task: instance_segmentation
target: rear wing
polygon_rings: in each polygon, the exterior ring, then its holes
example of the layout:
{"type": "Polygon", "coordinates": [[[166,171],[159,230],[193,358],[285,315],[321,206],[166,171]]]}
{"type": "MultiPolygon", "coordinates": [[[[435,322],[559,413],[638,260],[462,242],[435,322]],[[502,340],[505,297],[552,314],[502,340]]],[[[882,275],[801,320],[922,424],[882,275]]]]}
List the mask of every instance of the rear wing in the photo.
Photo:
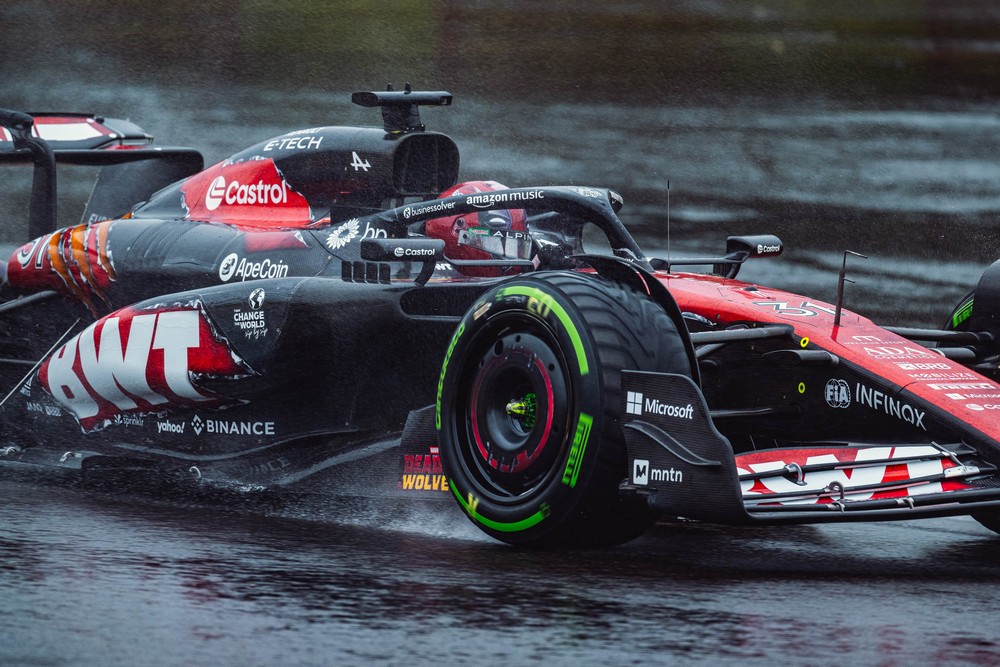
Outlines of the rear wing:
{"type": "MultiPolygon", "coordinates": [[[[30,131],[31,136],[45,140],[55,151],[72,150],[102,150],[149,146],[153,141],[153,137],[131,121],[79,113],[35,112],[28,114],[6,111],[0,119],[4,123],[0,130],[0,150],[9,151],[11,147],[3,144],[13,144],[15,130],[8,129],[12,126],[24,125],[31,118],[30,131]]],[[[16,159],[15,154],[5,154],[4,158],[12,161],[16,159]]]]}
{"type": "Polygon", "coordinates": [[[84,222],[120,217],[129,211],[131,207],[167,185],[202,170],[205,162],[200,152],[194,149],[152,147],[153,137],[130,121],[78,113],[27,113],[0,109],[0,164],[32,164],[34,168],[28,229],[31,239],[56,229],[56,167],[57,163],[102,167],[83,215],[84,222]]]}

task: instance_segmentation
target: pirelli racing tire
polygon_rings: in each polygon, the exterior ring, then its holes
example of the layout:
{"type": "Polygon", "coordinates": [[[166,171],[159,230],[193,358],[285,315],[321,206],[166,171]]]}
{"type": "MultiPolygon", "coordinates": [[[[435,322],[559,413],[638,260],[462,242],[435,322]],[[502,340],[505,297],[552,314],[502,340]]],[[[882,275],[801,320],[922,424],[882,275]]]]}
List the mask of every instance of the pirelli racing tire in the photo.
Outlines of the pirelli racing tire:
{"type": "Polygon", "coordinates": [[[662,307],[633,289],[587,274],[554,271],[511,280],[493,288],[474,304],[457,328],[444,359],[438,390],[436,419],[442,463],[452,491],[462,509],[479,528],[503,542],[535,546],[593,546],[618,544],[642,534],[657,517],[643,502],[622,500],[617,489],[627,475],[627,453],[619,416],[625,400],[619,395],[622,369],[692,374],[684,339],[662,307]]]}
{"type": "Polygon", "coordinates": [[[974,303],[975,295],[974,289],[966,295],[954,308],[945,326],[945,330],[955,330],[968,331],[968,319],[971,315],[974,303]]]}

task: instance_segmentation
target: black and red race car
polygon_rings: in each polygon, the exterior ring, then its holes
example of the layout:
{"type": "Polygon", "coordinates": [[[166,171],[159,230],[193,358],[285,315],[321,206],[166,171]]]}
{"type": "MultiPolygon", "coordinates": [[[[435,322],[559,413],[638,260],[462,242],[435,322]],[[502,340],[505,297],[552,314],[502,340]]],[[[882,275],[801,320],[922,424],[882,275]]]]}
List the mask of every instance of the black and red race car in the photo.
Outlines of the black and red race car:
{"type": "Polygon", "coordinates": [[[1000,298],[1000,262],[989,269],[943,331],[884,328],[835,304],[735,280],[743,261],[781,255],[782,241],[771,235],[731,237],[719,257],[647,258],[618,218],[623,199],[611,189],[573,186],[511,188],[484,181],[457,185],[460,153],[450,137],[424,130],[418,107],[450,105],[450,94],[406,90],[354,94],[356,104],[382,108],[383,128],[313,127],[254,145],[205,170],[195,150],[153,147],[149,136],[130,122],[85,115],[1,112],[0,162],[35,164],[29,224],[34,240],[13,251],[4,267],[0,364],[3,462],[10,468],[54,466],[89,479],[131,475],[247,489],[322,483],[342,495],[451,497],[483,531],[510,544],[614,544],[636,537],[661,516],[734,524],[853,521],[968,514],[1000,530],[1000,386],[997,381],[1000,298]],[[102,167],[80,225],[55,230],[56,164],[62,162],[102,167]]]}

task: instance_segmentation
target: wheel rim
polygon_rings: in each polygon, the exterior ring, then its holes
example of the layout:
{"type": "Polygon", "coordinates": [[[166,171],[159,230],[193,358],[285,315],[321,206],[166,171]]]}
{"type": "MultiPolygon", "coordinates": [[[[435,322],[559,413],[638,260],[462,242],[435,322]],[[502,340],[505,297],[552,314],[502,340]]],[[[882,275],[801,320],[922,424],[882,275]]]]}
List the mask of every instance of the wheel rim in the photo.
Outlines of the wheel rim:
{"type": "Polygon", "coordinates": [[[545,487],[556,473],[556,465],[564,455],[563,438],[571,398],[562,358],[548,333],[543,331],[516,331],[497,332],[481,337],[484,342],[472,359],[459,401],[459,424],[464,425],[463,460],[478,493],[497,502],[520,502],[545,487]]]}

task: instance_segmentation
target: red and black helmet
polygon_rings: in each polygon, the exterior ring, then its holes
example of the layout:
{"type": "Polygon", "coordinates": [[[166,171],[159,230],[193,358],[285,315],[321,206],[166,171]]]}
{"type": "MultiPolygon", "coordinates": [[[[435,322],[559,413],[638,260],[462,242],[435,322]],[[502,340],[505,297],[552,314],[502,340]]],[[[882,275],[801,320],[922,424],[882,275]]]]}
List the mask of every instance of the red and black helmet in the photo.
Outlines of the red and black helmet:
{"type": "MultiPolygon", "coordinates": [[[[445,240],[445,258],[460,260],[477,260],[530,259],[532,254],[532,244],[528,233],[526,212],[522,209],[503,209],[482,211],[438,218],[427,221],[425,230],[426,236],[445,240]]],[[[464,194],[473,194],[509,189],[496,181],[470,181],[453,186],[441,194],[441,198],[464,194]]],[[[517,267],[506,270],[492,266],[484,267],[458,267],[462,273],[472,276],[488,277],[517,272],[517,267]]]]}

